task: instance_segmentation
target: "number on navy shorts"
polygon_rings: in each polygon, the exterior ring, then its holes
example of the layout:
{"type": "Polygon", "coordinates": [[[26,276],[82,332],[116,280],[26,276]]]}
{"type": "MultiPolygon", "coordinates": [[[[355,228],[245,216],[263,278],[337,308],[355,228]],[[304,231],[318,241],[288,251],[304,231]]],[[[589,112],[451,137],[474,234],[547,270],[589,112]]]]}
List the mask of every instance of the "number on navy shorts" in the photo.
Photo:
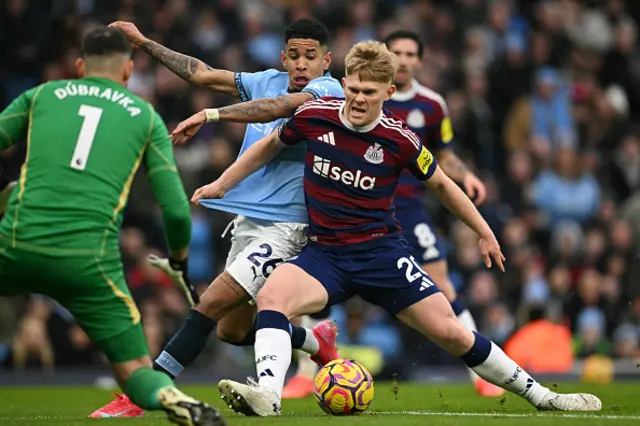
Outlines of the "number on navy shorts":
{"type": "Polygon", "coordinates": [[[425,250],[423,254],[422,259],[426,261],[437,257],[441,254],[435,245],[436,243],[436,237],[429,225],[425,223],[418,223],[414,228],[414,234],[418,240],[418,244],[425,250]]]}
{"type": "Polygon", "coordinates": [[[262,275],[266,278],[268,278],[278,264],[283,262],[283,259],[277,258],[270,259],[269,258],[273,253],[273,249],[268,243],[264,243],[259,246],[265,253],[257,252],[250,254],[247,258],[248,260],[258,267],[262,266],[262,275]],[[269,259],[267,261],[261,264],[261,259],[269,259]]]}
{"type": "Polygon", "coordinates": [[[414,283],[416,280],[421,279],[420,284],[420,291],[423,291],[435,285],[428,275],[419,264],[418,264],[413,256],[399,258],[397,262],[397,267],[399,271],[405,269],[405,277],[409,283],[414,283]]]}

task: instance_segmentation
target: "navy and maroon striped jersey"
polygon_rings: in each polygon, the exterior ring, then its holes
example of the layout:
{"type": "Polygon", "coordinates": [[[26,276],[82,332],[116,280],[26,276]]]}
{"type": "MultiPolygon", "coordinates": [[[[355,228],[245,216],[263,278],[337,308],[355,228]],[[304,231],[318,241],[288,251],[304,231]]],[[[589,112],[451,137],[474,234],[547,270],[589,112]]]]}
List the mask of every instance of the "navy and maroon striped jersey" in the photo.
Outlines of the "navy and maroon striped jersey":
{"type": "Polygon", "coordinates": [[[304,181],[305,198],[309,219],[308,234],[311,242],[339,246],[344,246],[372,241],[389,236],[399,236],[400,227],[394,217],[393,195],[401,172],[406,168],[419,180],[428,180],[435,171],[436,163],[432,155],[422,144],[418,136],[407,128],[405,123],[393,115],[382,113],[376,121],[365,128],[355,128],[341,114],[345,101],[337,98],[325,97],[302,105],[289,120],[282,124],[279,131],[282,142],[288,145],[306,142],[307,148],[304,181]]]}
{"type": "MultiPolygon", "coordinates": [[[[430,151],[436,151],[450,148],[453,137],[452,125],[444,99],[437,93],[421,85],[414,80],[410,91],[402,93],[396,92],[389,101],[385,103],[384,108],[388,110],[405,121],[410,129],[417,134],[430,151]]],[[[402,206],[408,204],[413,204],[417,201],[421,203],[424,190],[424,186],[410,174],[405,172],[401,176],[395,195],[395,205],[402,206]]]]}

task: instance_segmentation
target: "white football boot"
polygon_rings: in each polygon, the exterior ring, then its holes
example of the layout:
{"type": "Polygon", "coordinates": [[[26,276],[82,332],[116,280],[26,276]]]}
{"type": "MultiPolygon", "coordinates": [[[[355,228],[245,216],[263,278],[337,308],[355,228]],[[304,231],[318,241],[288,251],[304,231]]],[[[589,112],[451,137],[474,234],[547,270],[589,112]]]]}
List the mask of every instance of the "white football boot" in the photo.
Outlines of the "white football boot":
{"type": "Polygon", "coordinates": [[[560,394],[550,391],[545,396],[542,401],[537,407],[538,410],[545,411],[580,411],[585,412],[600,411],[602,407],[602,403],[600,399],[593,395],[584,393],[566,394],[560,394]]]}
{"type": "Polygon", "coordinates": [[[281,414],[280,410],[281,408],[280,400],[274,390],[266,387],[261,387],[254,379],[248,378],[247,385],[229,380],[221,380],[218,385],[222,398],[228,407],[239,413],[249,416],[277,416],[281,414]]]}

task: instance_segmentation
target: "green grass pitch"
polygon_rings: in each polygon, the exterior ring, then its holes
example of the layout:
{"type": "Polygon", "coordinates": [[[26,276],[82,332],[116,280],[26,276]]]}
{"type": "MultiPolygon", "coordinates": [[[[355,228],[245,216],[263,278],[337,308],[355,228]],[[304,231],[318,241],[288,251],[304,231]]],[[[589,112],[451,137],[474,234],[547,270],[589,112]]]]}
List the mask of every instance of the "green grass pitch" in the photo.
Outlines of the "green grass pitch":
{"type": "MultiPolygon", "coordinates": [[[[499,426],[506,425],[529,426],[557,425],[562,426],[622,426],[640,424],[640,383],[626,382],[603,385],[590,385],[577,383],[557,385],[560,392],[592,392],[603,400],[603,411],[591,414],[569,413],[539,413],[518,397],[511,395],[501,398],[480,398],[470,385],[431,385],[399,383],[397,396],[391,383],[376,383],[376,393],[373,404],[367,413],[356,417],[331,417],[323,413],[311,398],[284,402],[283,416],[278,418],[250,418],[234,414],[223,406],[216,386],[183,387],[184,391],[216,405],[221,408],[229,426],[245,426],[263,424],[275,424],[285,426],[324,426],[328,424],[355,426],[359,425],[382,426],[426,425],[431,426],[499,426]]],[[[57,388],[25,387],[0,388],[0,425],[58,425],[70,426],[96,424],[137,426],[148,425],[169,425],[163,414],[147,413],[144,418],[110,419],[87,419],[87,415],[110,400],[108,393],[96,388],[61,387],[57,388]]]]}

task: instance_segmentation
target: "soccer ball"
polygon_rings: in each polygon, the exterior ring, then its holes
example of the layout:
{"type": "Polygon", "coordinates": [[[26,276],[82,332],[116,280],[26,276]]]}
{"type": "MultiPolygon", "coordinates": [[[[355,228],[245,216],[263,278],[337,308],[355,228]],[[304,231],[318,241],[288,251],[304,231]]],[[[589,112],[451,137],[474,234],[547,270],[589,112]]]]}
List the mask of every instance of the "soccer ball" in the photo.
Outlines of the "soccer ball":
{"type": "Polygon", "coordinates": [[[367,410],[374,397],[374,386],[372,376],[366,368],[356,361],[342,358],[331,361],[319,370],[315,378],[314,396],[320,408],[328,414],[337,416],[358,414],[367,410]]]}

